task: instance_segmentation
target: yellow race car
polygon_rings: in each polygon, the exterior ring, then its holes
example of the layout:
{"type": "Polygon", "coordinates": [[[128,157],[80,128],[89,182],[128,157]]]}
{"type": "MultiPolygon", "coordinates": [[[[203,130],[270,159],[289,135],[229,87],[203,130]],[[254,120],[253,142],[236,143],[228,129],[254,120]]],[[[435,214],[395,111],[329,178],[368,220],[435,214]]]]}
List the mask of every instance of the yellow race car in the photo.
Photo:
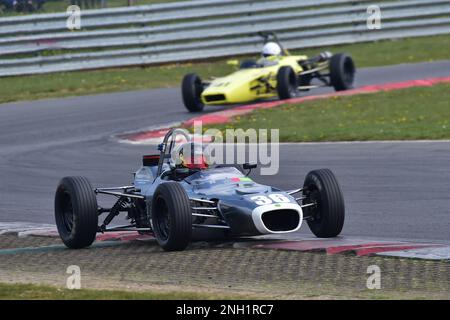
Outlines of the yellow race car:
{"type": "Polygon", "coordinates": [[[337,91],[346,90],[352,88],[356,69],[353,60],[350,55],[342,53],[332,55],[330,52],[323,52],[311,59],[304,55],[290,55],[288,51],[282,47],[274,33],[258,33],[265,39],[262,56],[259,60],[245,60],[240,65],[239,70],[227,76],[208,81],[202,81],[199,76],[193,73],[185,75],[182,82],[182,96],[185,107],[191,112],[199,112],[203,110],[205,105],[215,105],[238,104],[277,97],[281,99],[290,99],[298,96],[300,91],[306,91],[316,87],[331,86],[337,91]]]}

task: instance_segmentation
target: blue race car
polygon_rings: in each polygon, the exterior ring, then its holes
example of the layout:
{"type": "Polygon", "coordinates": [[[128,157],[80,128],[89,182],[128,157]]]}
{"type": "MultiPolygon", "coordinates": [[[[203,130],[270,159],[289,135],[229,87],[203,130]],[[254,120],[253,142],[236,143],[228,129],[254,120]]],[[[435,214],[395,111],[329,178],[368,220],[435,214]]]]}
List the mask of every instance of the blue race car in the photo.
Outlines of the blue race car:
{"type": "Polygon", "coordinates": [[[247,176],[256,165],[245,163],[242,167],[226,165],[212,165],[208,163],[207,155],[203,144],[196,143],[183,129],[171,129],[158,147],[160,154],[143,156],[143,166],[135,173],[133,185],[111,188],[93,188],[85,177],[65,177],[60,182],[55,195],[55,215],[58,232],[66,247],[77,249],[89,246],[94,242],[97,233],[131,230],[143,233],[153,233],[160,246],[166,251],[183,250],[188,246],[196,229],[216,230],[228,237],[235,237],[290,233],[299,230],[303,220],[306,220],[312,232],[318,237],[336,237],[343,228],[345,212],[343,196],[337,180],[330,170],[322,169],[309,172],[302,187],[294,190],[284,191],[274,187],[256,183],[247,176]],[[97,197],[100,193],[116,197],[115,203],[109,208],[100,207],[97,202],[97,197]],[[112,220],[122,212],[127,214],[128,225],[110,227],[112,220]],[[107,215],[99,225],[99,218],[103,214],[107,215]],[[180,135],[183,139],[183,143],[177,142],[180,135]]]}

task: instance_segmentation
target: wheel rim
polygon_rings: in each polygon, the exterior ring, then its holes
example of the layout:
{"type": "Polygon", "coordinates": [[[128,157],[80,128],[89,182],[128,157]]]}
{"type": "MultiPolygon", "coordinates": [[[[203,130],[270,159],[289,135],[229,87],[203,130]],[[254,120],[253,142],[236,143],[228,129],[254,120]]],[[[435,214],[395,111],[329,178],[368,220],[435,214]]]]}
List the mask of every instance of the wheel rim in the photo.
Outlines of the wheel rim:
{"type": "Polygon", "coordinates": [[[156,201],[156,208],[155,215],[156,221],[155,228],[157,232],[162,240],[167,240],[169,236],[170,232],[170,226],[169,211],[167,205],[165,201],[162,197],[158,197],[156,201]]]}

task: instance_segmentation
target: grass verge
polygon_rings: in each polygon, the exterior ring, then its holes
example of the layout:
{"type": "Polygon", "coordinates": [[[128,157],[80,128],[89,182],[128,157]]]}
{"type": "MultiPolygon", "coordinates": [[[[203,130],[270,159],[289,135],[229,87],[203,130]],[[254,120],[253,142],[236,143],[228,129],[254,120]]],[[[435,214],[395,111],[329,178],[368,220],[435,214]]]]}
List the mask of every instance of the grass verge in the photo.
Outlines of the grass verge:
{"type": "Polygon", "coordinates": [[[75,290],[63,289],[47,285],[23,284],[16,283],[12,284],[0,283],[0,300],[12,299],[13,300],[208,300],[231,299],[249,299],[253,297],[241,295],[221,295],[213,293],[177,292],[136,291],[108,290],[101,290],[85,289],[75,290]]]}
{"type": "Polygon", "coordinates": [[[214,127],[223,130],[228,128],[257,129],[280,129],[280,141],[285,142],[342,141],[369,140],[409,140],[432,139],[450,139],[450,114],[449,101],[450,83],[426,87],[420,87],[350,96],[338,96],[322,100],[307,101],[297,104],[287,104],[273,109],[257,110],[248,115],[234,118],[232,122],[228,124],[214,127]]]}
{"type": "MultiPolygon", "coordinates": [[[[183,76],[190,72],[196,72],[203,78],[226,75],[235,69],[227,64],[225,59],[216,61],[193,64],[188,63],[140,68],[124,68],[48,74],[40,75],[0,78],[0,103],[23,100],[29,100],[112,92],[155,88],[178,87],[183,76]]],[[[329,50],[333,52],[348,52],[352,54],[358,67],[365,67],[450,59],[450,37],[444,36],[413,38],[400,40],[337,46],[325,48],[311,49],[299,51],[310,56],[314,55],[323,50],[329,50]]]]}

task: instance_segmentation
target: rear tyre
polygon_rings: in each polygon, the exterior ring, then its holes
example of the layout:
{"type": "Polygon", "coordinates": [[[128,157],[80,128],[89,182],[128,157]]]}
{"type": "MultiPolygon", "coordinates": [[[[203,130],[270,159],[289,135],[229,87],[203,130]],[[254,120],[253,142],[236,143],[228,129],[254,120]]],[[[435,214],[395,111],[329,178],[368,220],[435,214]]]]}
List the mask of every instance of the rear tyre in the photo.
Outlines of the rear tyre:
{"type": "Polygon", "coordinates": [[[185,190],[178,182],[166,182],[158,186],[153,196],[152,205],[152,225],[155,236],[160,246],[166,251],[177,251],[184,250],[188,245],[191,239],[192,233],[192,213],[189,199],[185,190]]]}
{"type": "Polygon", "coordinates": [[[304,216],[308,218],[307,222],[314,235],[321,238],[326,238],[338,236],[343,228],[345,217],[345,210],[344,199],[340,187],[336,178],[332,172],[328,169],[320,169],[309,172],[304,181],[304,189],[303,194],[305,198],[302,204],[315,203],[317,205],[304,208],[304,216]]]}
{"type": "Polygon", "coordinates": [[[65,177],[60,182],[57,188],[55,196],[55,218],[58,232],[64,244],[68,247],[74,249],[84,248],[91,245],[94,241],[96,236],[98,225],[98,208],[96,196],[90,183],[85,177],[65,177]]]}
{"type": "Polygon", "coordinates": [[[333,55],[330,59],[330,80],[331,84],[337,92],[338,91],[347,90],[353,88],[354,78],[356,70],[353,60],[349,55],[341,53],[333,55]]]}
{"type": "Polygon", "coordinates": [[[203,85],[201,80],[199,76],[195,74],[188,74],[183,78],[182,85],[182,96],[183,102],[186,108],[191,112],[199,112],[204,109],[204,105],[201,99],[201,95],[203,91],[203,85]]]}
{"type": "Polygon", "coordinates": [[[281,100],[290,99],[296,97],[298,94],[298,79],[296,74],[293,69],[289,66],[284,66],[279,69],[277,76],[277,89],[278,95],[281,100]]]}

